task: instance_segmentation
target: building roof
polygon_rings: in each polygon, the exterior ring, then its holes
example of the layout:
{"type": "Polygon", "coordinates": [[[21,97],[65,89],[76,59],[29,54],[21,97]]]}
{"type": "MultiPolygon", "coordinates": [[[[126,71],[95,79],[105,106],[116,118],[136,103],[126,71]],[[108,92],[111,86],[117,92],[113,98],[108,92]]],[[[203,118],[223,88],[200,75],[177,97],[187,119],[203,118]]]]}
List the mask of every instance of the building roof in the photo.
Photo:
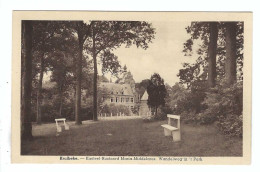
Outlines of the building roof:
{"type": "Polygon", "coordinates": [[[141,99],[142,100],[148,100],[148,95],[147,91],[145,91],[141,99]]]}
{"type": "Polygon", "coordinates": [[[107,94],[122,95],[129,95],[134,96],[131,86],[128,84],[121,84],[115,83],[101,82],[99,86],[103,89],[104,89],[109,93],[107,94]]]}

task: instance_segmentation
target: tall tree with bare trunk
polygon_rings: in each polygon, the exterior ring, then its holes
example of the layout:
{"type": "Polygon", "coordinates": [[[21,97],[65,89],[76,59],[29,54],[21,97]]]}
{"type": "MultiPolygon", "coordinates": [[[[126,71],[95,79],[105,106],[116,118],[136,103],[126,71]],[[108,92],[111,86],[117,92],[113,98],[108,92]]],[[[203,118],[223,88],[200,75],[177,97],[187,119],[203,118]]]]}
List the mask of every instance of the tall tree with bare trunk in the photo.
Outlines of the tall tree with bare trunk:
{"type": "Polygon", "coordinates": [[[83,46],[86,40],[90,33],[90,29],[91,23],[89,24],[87,24],[82,21],[75,21],[77,22],[73,22],[73,27],[75,32],[76,32],[78,39],[78,57],[76,61],[76,87],[75,106],[75,123],[78,125],[82,124],[80,116],[81,110],[81,93],[82,75],[82,62],[83,50],[83,46]]]}
{"type": "Polygon", "coordinates": [[[216,63],[217,47],[218,29],[218,23],[216,22],[210,22],[209,25],[210,34],[209,38],[208,55],[208,83],[209,87],[214,87],[216,83],[216,75],[217,77],[216,70],[216,63]]]}
{"type": "Polygon", "coordinates": [[[237,61],[236,52],[237,51],[236,44],[236,36],[237,26],[237,22],[227,22],[226,24],[225,22],[226,30],[226,51],[225,70],[225,78],[226,84],[230,85],[236,82],[236,68],[237,64],[236,59],[237,61]]]}
{"type": "Polygon", "coordinates": [[[21,104],[21,137],[22,141],[25,140],[31,139],[33,138],[32,133],[31,112],[31,102],[32,82],[32,40],[33,30],[32,21],[22,21],[22,65],[21,70],[22,68],[21,75],[21,104]]]}

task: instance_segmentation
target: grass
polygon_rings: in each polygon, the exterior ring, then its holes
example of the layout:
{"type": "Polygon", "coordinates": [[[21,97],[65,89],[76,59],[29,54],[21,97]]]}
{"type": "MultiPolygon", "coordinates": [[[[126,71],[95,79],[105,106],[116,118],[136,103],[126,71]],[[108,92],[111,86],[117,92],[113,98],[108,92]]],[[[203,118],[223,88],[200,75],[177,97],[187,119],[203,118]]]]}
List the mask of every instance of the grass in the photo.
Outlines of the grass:
{"type": "Polygon", "coordinates": [[[141,119],[130,119],[126,120],[116,120],[92,122],[88,122],[80,126],[71,125],[70,130],[68,131],[64,131],[58,136],[56,136],[56,131],[55,124],[50,124],[33,127],[35,137],[33,141],[27,141],[22,144],[22,155],[66,155],[99,156],[242,156],[242,139],[238,138],[228,138],[218,132],[218,131],[213,125],[209,126],[195,126],[184,124],[181,125],[181,131],[182,141],[178,143],[174,143],[171,137],[165,137],[163,134],[163,128],[159,125],[166,123],[166,121],[145,122],[141,119]],[[45,132],[49,130],[53,132],[45,132]]]}

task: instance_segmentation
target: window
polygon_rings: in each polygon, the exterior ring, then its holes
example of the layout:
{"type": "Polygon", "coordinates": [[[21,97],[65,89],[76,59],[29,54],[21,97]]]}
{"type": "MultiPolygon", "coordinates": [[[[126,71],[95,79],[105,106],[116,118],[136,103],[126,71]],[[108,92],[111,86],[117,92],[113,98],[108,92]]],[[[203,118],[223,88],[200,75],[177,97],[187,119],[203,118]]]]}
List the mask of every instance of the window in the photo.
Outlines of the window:
{"type": "Polygon", "coordinates": [[[111,102],[114,102],[114,100],[115,99],[111,98],[111,102]]]}
{"type": "Polygon", "coordinates": [[[126,98],[126,102],[129,102],[129,98],[126,98]]]}
{"type": "Polygon", "coordinates": [[[121,91],[122,95],[124,94],[123,90],[122,93],[121,91]]]}
{"type": "Polygon", "coordinates": [[[134,102],[134,98],[131,98],[131,102],[133,103],[134,102]]]}
{"type": "Polygon", "coordinates": [[[124,102],[124,98],[121,98],[121,102],[124,102]]]}
{"type": "Polygon", "coordinates": [[[119,102],[119,98],[117,96],[116,98],[116,102],[119,102]]]}

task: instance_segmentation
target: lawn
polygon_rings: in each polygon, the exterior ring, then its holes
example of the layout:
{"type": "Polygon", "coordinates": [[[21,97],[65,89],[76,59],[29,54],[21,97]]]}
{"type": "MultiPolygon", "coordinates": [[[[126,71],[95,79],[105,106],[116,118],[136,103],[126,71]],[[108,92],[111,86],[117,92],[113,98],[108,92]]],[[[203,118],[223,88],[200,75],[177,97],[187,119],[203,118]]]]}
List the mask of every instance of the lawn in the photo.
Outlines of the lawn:
{"type": "Polygon", "coordinates": [[[34,140],[25,142],[22,145],[22,155],[71,155],[94,156],[242,156],[242,139],[238,138],[228,138],[221,134],[213,125],[209,126],[196,126],[184,124],[181,124],[181,131],[182,141],[178,143],[174,143],[171,137],[165,137],[163,134],[163,128],[159,125],[166,123],[166,121],[145,122],[141,119],[129,119],[125,120],[106,120],[95,122],[89,121],[80,126],[76,126],[71,123],[69,131],[64,131],[58,136],[56,136],[56,131],[55,124],[44,124],[39,126],[35,125],[33,127],[34,140]]]}

